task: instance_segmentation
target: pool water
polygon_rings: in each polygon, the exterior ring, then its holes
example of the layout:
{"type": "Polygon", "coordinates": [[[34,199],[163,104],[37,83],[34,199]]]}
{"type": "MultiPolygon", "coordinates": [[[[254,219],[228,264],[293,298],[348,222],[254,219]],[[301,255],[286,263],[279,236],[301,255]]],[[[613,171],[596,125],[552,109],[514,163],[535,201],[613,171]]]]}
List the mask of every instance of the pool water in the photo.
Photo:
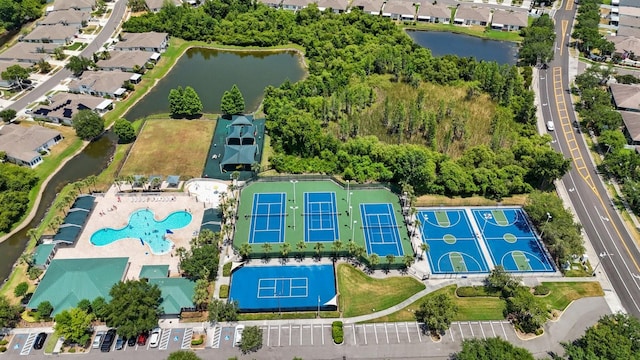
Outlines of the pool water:
{"type": "Polygon", "coordinates": [[[173,248],[174,244],[166,235],[170,235],[169,231],[182,228],[188,225],[192,219],[192,215],[186,211],[177,211],[170,214],[164,219],[160,221],[155,220],[153,212],[146,209],[142,209],[131,214],[128,225],[121,229],[103,228],[93,233],[90,240],[93,245],[100,246],[108,245],[121,239],[134,239],[143,246],[148,245],[152,253],[156,255],[160,255],[168,253],[173,248]]]}

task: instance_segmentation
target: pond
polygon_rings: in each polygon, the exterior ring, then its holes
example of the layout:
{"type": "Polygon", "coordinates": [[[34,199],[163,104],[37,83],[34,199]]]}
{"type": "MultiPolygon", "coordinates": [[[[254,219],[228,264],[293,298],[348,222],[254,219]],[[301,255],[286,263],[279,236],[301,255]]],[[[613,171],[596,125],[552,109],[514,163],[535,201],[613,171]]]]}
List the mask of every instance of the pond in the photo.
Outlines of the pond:
{"type": "Polygon", "coordinates": [[[124,117],[131,121],[153,114],[168,112],[168,97],[170,90],[179,86],[192,86],[198,94],[203,104],[203,111],[209,113],[220,113],[220,101],[224,91],[229,90],[235,83],[239,88],[244,96],[247,112],[252,112],[256,110],[262,100],[264,88],[270,85],[278,86],[287,80],[295,83],[304,77],[305,71],[301,64],[301,57],[295,52],[271,52],[249,51],[237,52],[198,48],[192,48],[187,50],[167,75],[159,81],[149,93],[130,109],[124,117]]]}
{"type": "Polygon", "coordinates": [[[408,31],[408,33],[415,43],[426,48],[430,49],[434,56],[455,55],[462,57],[474,57],[478,60],[495,61],[500,64],[509,64],[514,65],[517,60],[517,54],[518,48],[517,43],[504,41],[489,40],[463,34],[458,34],[449,32],[427,31],[408,31]]]}

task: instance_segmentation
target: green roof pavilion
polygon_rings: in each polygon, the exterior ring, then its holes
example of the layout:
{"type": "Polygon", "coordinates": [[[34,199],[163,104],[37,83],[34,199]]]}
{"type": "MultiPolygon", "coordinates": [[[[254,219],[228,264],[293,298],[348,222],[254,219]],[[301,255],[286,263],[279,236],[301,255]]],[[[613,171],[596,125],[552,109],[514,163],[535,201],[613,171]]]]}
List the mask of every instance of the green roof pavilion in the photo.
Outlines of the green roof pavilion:
{"type": "Polygon", "coordinates": [[[71,209],[83,209],[89,211],[93,208],[95,200],[95,197],[91,195],[79,195],[81,196],[77,197],[71,209]]]}
{"type": "Polygon", "coordinates": [[[64,310],[76,307],[79,301],[85,299],[92,301],[99,296],[104,297],[106,301],[110,300],[109,292],[112,286],[123,279],[128,266],[128,258],[98,258],[76,259],[54,259],[49,266],[45,274],[26,308],[35,309],[42,302],[49,301],[54,309],[52,315],[54,316],[64,310]]]}
{"type": "Polygon", "coordinates": [[[139,278],[145,278],[149,279],[156,278],[166,278],[169,273],[169,265],[143,265],[139,274],[139,278]]]}
{"type": "Polygon", "coordinates": [[[186,278],[156,278],[148,280],[151,285],[158,285],[161,291],[162,301],[161,306],[165,315],[179,315],[184,310],[191,310],[195,309],[195,305],[193,302],[193,298],[195,291],[195,282],[192,281],[186,278]]]}
{"type": "Polygon", "coordinates": [[[47,264],[49,258],[54,251],[56,245],[52,243],[47,244],[42,244],[36,247],[33,256],[33,266],[44,268],[47,264]]]}

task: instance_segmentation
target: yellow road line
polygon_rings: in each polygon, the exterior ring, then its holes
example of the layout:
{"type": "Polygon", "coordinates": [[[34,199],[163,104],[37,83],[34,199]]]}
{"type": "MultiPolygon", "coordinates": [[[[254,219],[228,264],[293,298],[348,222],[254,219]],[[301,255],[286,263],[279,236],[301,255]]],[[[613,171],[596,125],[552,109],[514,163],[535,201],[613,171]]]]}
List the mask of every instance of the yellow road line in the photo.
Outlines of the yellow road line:
{"type": "Polygon", "coordinates": [[[573,9],[573,6],[574,0],[566,0],[567,2],[565,8],[565,10],[569,11],[573,9]]]}
{"type": "MultiPolygon", "coordinates": [[[[566,35],[568,24],[568,20],[562,20],[561,24],[562,30],[561,38],[559,43],[560,49],[560,56],[562,56],[564,47],[564,43],[566,35]]],[[[568,2],[568,4],[572,4],[572,0],[567,0],[568,2]]],[[[571,9],[566,9],[569,10],[571,9]]]]}

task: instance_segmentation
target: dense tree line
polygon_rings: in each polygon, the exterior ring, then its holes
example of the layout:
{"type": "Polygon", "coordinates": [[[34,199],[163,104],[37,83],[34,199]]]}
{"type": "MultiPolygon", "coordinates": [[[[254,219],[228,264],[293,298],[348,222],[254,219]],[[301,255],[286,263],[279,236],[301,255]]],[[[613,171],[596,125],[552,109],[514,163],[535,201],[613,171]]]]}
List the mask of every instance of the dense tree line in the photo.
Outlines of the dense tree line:
{"type": "Polygon", "coordinates": [[[600,6],[603,0],[581,0],[577,12],[576,21],[574,25],[574,30],[571,36],[577,41],[577,45],[580,51],[590,54],[593,50],[598,49],[601,53],[608,54],[612,53],[615,48],[614,44],[606,39],[599,31],[600,18],[600,6]]]}
{"type": "Polygon", "coordinates": [[[0,232],[8,232],[11,228],[27,211],[29,202],[28,196],[31,189],[36,185],[38,179],[32,169],[8,163],[0,163],[0,232]]]}
{"type": "Polygon", "coordinates": [[[180,85],[177,89],[171,89],[168,97],[170,113],[172,118],[178,118],[193,117],[201,114],[203,107],[202,103],[196,91],[191,86],[187,86],[183,89],[180,85]]]}
{"type": "Polygon", "coordinates": [[[43,5],[48,2],[45,0],[0,0],[0,32],[17,30],[24,24],[42,16],[42,11],[43,5]]]}
{"type": "MultiPolygon", "coordinates": [[[[246,1],[209,1],[195,9],[165,5],[160,12],[130,19],[124,25],[125,32],[165,31],[176,37],[192,40],[216,41],[223,44],[269,46],[293,43],[304,47],[310,76],[294,84],[287,82],[279,87],[270,87],[265,90],[264,110],[275,153],[270,162],[277,171],[294,173],[311,172],[335,174],[359,181],[384,181],[405,182],[413,186],[417,193],[435,193],[453,196],[478,194],[499,199],[509,194],[522,193],[546,186],[568,170],[570,163],[548,145],[550,138],[536,135],[533,96],[521,71],[515,67],[450,56],[435,58],[428,50],[417,45],[390,20],[356,11],[346,14],[321,13],[314,5],[295,13],[275,10],[246,1]],[[424,136],[424,145],[408,144],[401,138],[398,144],[383,143],[373,136],[361,137],[355,118],[363,113],[376,101],[384,101],[384,91],[374,84],[381,79],[409,84],[419,90],[421,82],[467,87],[470,99],[479,92],[487,93],[499,108],[489,130],[493,138],[490,144],[465,144],[466,150],[462,157],[454,159],[437,152],[434,130],[440,118],[447,116],[446,105],[441,113],[425,111],[423,106],[389,104],[385,125],[389,131],[405,134],[404,137],[424,136]],[[335,124],[342,130],[338,135],[324,129],[335,124]]],[[[453,118],[447,141],[464,142],[468,132],[460,118],[453,118]]],[[[428,94],[422,94],[423,102],[429,102],[428,94]]]]}
{"type": "Polygon", "coordinates": [[[553,59],[554,49],[554,44],[556,37],[553,20],[546,14],[535,19],[530,27],[526,27],[520,31],[524,39],[519,51],[519,59],[522,64],[533,65],[540,63],[546,63],[553,59]]]}

